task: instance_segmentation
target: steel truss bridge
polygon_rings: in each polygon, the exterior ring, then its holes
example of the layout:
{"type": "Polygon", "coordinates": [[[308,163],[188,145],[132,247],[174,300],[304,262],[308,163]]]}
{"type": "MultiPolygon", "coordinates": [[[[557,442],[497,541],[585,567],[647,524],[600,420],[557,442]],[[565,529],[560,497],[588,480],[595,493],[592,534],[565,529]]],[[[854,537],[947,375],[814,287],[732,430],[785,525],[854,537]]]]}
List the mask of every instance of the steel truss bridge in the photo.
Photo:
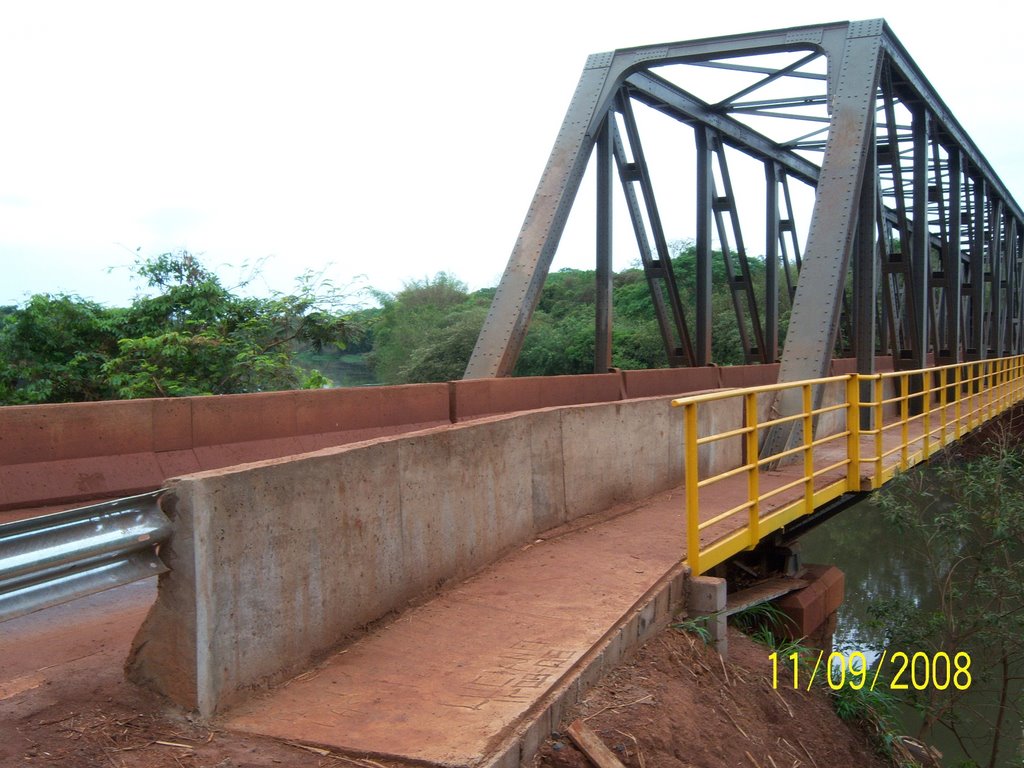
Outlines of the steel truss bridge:
{"type": "MultiPolygon", "coordinates": [[[[859,374],[874,374],[875,355],[892,355],[895,370],[910,370],[1021,353],[1023,211],[883,20],[836,23],[618,50],[589,56],[465,373],[466,378],[507,376],[514,366],[564,228],[592,155],[597,157],[595,371],[607,371],[612,361],[612,210],[616,175],[631,220],[669,366],[712,365],[712,260],[722,259],[746,362],[780,363],[780,382],[824,377],[833,356],[855,356],[859,374]],[[658,171],[646,158],[641,116],[652,110],[673,120],[683,137],[673,145],[690,160],[696,205],[696,281],[692,296],[680,291],[651,174],[658,171]],[[739,211],[745,195],[765,202],[756,228],[764,231],[764,279],[755,281],[739,211]],[[730,170],[743,156],[763,166],[763,191],[734,184],[730,170]],[[793,186],[811,190],[809,221],[799,221],[793,186]],[[780,318],[788,311],[788,329],[781,345],[780,318]]],[[[782,411],[799,410],[783,398],[782,411]]]]}

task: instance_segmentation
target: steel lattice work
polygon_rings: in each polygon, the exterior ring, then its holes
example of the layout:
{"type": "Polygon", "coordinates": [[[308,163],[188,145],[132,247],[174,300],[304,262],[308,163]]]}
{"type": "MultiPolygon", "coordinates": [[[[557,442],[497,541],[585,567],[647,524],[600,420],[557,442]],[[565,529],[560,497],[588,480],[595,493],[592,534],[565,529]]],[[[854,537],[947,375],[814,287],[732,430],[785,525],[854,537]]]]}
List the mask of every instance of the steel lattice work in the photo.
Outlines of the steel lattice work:
{"type": "Polygon", "coordinates": [[[722,259],[746,361],[767,363],[781,359],[780,381],[822,377],[835,353],[856,355],[859,373],[873,373],[875,354],[892,354],[897,369],[923,368],[932,353],[937,364],[1024,352],[1021,325],[1024,213],[882,19],[839,23],[620,50],[589,57],[465,374],[469,378],[509,375],[514,366],[560,238],[592,154],[597,156],[597,285],[595,371],[611,366],[612,201],[617,171],[670,366],[711,364],[713,259],[722,259]],[[694,291],[683,296],[674,273],[637,114],[643,108],[664,114],[694,136],[677,144],[694,153],[697,261],[694,291]],[[764,166],[763,211],[756,228],[763,233],[763,279],[754,279],[737,203],[750,187],[735,188],[730,167],[741,155],[764,166]],[[725,73],[746,83],[711,96],[694,94],[687,83],[704,81],[709,73],[725,73]],[[790,189],[795,184],[813,191],[807,221],[799,222],[790,189]],[[780,315],[789,312],[785,343],[779,356],[780,315]]]}

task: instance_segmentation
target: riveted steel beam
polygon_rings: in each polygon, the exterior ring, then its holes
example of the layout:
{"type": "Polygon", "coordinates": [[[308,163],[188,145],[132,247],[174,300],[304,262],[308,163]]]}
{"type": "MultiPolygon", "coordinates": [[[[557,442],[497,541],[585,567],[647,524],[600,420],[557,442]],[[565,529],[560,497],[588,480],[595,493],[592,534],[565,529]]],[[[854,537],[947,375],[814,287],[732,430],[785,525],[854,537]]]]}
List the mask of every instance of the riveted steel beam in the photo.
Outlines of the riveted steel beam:
{"type": "MultiPolygon", "coordinates": [[[[795,297],[780,367],[779,381],[794,381],[821,377],[827,374],[838,329],[844,287],[856,230],[855,226],[869,150],[873,137],[875,103],[880,70],[882,21],[850,24],[843,48],[838,75],[831,90],[832,106],[832,126],[827,140],[802,268],[795,297]]],[[[778,454],[796,439],[795,431],[792,423],[771,429],[765,439],[765,451],[778,454]]],[[[799,390],[783,392],[774,406],[780,414],[798,413],[802,407],[799,390]]]]}
{"type": "MultiPolygon", "coordinates": [[[[626,49],[591,56],[587,62],[531,204],[466,371],[465,378],[509,375],[519,354],[526,331],[599,132],[623,84],[632,75],[653,67],[682,63],[698,63],[739,56],[795,51],[828,51],[840,45],[847,25],[839,23],[626,49]]],[[[807,178],[814,175],[813,164],[794,159],[767,138],[762,136],[760,151],[771,151],[785,161],[788,172],[807,178]]],[[[658,86],[657,80],[641,78],[629,86],[641,90],[658,86]]],[[[708,121],[724,122],[704,103],[708,121]]],[[[674,108],[684,102],[676,92],[674,108]]],[[[745,127],[742,133],[756,134],[745,127]]]]}
{"type": "MultiPolygon", "coordinates": [[[[882,20],[839,23],[618,50],[589,58],[466,371],[467,377],[508,375],[513,367],[566,220],[588,162],[598,141],[597,302],[595,312],[595,371],[611,362],[611,162],[616,164],[670,365],[712,364],[712,262],[722,254],[735,306],[737,329],[748,360],[775,360],[779,329],[780,266],[791,311],[780,357],[780,380],[811,379],[826,373],[837,344],[851,346],[863,371],[870,369],[875,353],[892,352],[896,368],[980,358],[1023,345],[1024,215],[997,176],[882,20]],[[637,103],[669,117],[695,135],[696,263],[693,295],[682,297],[674,278],[649,164],[632,109],[637,103]],[[740,212],[725,161],[725,146],[763,164],[766,210],[763,279],[752,280],[742,243],[740,212]],[[788,183],[792,178],[816,189],[806,241],[799,238],[788,183]],[[748,79],[711,97],[689,78],[711,69],[748,79]],[[852,303],[845,295],[852,270],[852,303]],[[808,121],[822,125],[808,132],[808,121]]],[[[782,414],[792,409],[783,399],[774,405],[782,414]]],[[[777,429],[768,442],[789,441],[777,429]]]]}

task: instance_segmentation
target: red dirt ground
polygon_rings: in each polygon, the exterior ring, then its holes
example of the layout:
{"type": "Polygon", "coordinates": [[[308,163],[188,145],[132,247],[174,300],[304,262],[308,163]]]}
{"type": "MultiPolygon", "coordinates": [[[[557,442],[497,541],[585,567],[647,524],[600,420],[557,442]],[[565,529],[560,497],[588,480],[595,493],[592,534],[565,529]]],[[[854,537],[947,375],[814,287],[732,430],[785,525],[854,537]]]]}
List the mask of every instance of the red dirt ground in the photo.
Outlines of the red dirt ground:
{"type": "Polygon", "coordinates": [[[823,691],[772,690],[769,651],[730,628],[729,660],[723,663],[720,656],[694,636],[669,629],[654,638],[592,689],[559,726],[562,733],[545,743],[536,763],[544,768],[588,768],[589,762],[563,734],[572,720],[580,717],[628,768],[881,768],[889,764],[875,753],[865,733],[839,720],[823,691]]]}
{"type": "MultiPolygon", "coordinates": [[[[0,625],[0,766],[57,766],[75,768],[237,768],[340,766],[382,767],[382,763],[229,732],[193,720],[124,680],[121,668],[131,638],[152,599],[153,586],[144,582],[0,625]]],[[[691,637],[669,630],[656,637],[613,672],[580,703],[572,717],[583,717],[630,768],[676,766],[776,768],[885,765],[874,757],[864,736],[838,721],[823,695],[770,690],[767,652],[738,635],[730,638],[732,659],[723,666],[718,656],[691,637]]],[[[555,737],[546,744],[536,763],[554,768],[584,768],[586,761],[564,738],[555,737]]]]}

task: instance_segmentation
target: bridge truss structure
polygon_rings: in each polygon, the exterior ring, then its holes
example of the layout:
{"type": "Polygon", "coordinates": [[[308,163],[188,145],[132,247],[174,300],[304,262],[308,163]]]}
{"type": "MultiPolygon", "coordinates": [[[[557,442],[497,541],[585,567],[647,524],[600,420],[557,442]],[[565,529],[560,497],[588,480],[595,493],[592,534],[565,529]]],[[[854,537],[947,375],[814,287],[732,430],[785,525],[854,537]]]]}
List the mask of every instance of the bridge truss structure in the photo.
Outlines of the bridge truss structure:
{"type": "Polygon", "coordinates": [[[746,362],[780,363],[780,382],[824,377],[833,355],[857,357],[859,374],[873,374],[875,355],[892,355],[896,371],[1024,353],[1021,320],[1024,291],[1024,212],[883,20],[836,23],[618,50],[589,56],[464,376],[470,378],[505,376],[512,372],[565,225],[592,156],[596,156],[596,254],[595,371],[606,371],[612,363],[612,210],[616,175],[633,229],[670,366],[712,365],[713,261],[721,259],[746,362]],[[671,118],[683,137],[673,145],[694,169],[696,273],[692,290],[681,291],[653,182],[658,171],[646,156],[641,116],[652,111],[671,118]],[[747,223],[738,213],[752,183],[735,184],[731,168],[740,160],[764,167],[755,199],[764,201],[755,229],[764,233],[763,265],[758,271],[742,235],[747,223]],[[809,221],[800,222],[793,187],[809,190],[809,221]]]}

